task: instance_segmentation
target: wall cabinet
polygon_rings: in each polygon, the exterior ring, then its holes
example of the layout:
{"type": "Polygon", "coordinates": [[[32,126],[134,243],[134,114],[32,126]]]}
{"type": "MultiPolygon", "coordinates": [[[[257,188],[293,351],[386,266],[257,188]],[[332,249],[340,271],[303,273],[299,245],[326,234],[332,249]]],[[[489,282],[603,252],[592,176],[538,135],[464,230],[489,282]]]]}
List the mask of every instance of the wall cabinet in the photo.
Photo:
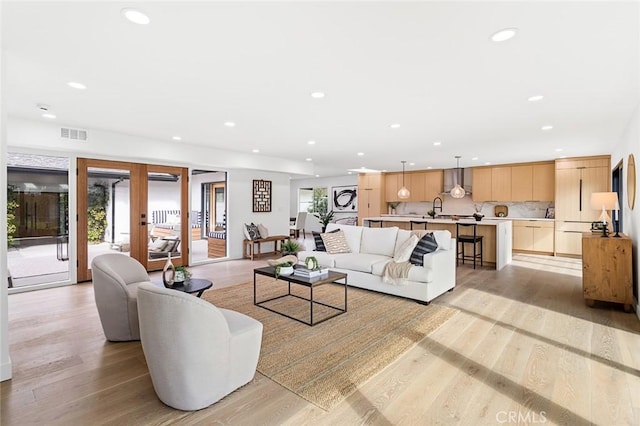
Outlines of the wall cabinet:
{"type": "MultiPolygon", "coordinates": [[[[412,201],[410,200],[403,200],[399,199],[397,194],[403,184],[403,178],[402,173],[385,173],[384,176],[385,197],[384,198],[386,202],[401,202],[412,201]]],[[[405,173],[404,180],[404,185],[411,191],[411,174],[405,173]]]]}
{"type": "Polygon", "coordinates": [[[499,167],[485,168],[473,168],[473,190],[472,197],[474,201],[482,202],[485,201],[510,201],[511,197],[511,167],[499,167]]]}
{"type": "Polygon", "coordinates": [[[533,220],[523,221],[514,221],[512,222],[513,228],[513,250],[532,252],[538,252],[552,254],[554,251],[554,222],[550,221],[537,221],[533,220]]]}
{"type": "Polygon", "coordinates": [[[386,204],[384,200],[384,179],[382,174],[358,174],[358,224],[362,226],[362,219],[366,217],[375,217],[380,216],[384,211],[386,214],[386,204]]]}
{"type": "Polygon", "coordinates": [[[385,196],[384,198],[386,202],[417,202],[432,201],[435,197],[439,196],[443,189],[443,174],[442,170],[436,170],[432,171],[428,171],[405,173],[404,181],[406,186],[410,192],[410,196],[408,200],[400,200],[397,195],[398,190],[402,187],[402,173],[387,173],[384,175],[385,187],[385,196]]]}
{"type": "Polygon", "coordinates": [[[630,312],[633,301],[632,248],[632,242],[630,238],[624,235],[620,238],[612,237],[604,238],[599,234],[586,233],[582,236],[583,270],[583,295],[588,305],[592,306],[595,300],[623,303],[625,311],[630,312]]]}
{"type": "Polygon", "coordinates": [[[511,186],[511,197],[510,201],[554,201],[554,195],[555,189],[554,185],[555,179],[555,167],[554,163],[539,164],[515,166],[512,167],[511,186]]]}

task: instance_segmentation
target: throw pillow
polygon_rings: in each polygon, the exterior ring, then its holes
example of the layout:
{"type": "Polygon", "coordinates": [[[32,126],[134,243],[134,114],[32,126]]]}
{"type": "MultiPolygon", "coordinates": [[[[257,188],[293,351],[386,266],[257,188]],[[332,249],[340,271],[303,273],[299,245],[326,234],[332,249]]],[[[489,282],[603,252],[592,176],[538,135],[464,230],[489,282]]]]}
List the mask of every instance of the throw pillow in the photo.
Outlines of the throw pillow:
{"type": "MultiPolygon", "coordinates": [[[[325,252],[327,251],[321,236],[322,234],[318,232],[312,231],[313,239],[314,237],[315,247],[315,251],[320,251],[325,252]]],[[[335,229],[335,230],[328,232],[330,233],[334,233],[338,231],[339,231],[339,229],[335,229]]]]}
{"type": "Polygon", "coordinates": [[[168,241],[164,239],[159,238],[149,245],[149,251],[157,252],[161,252],[162,251],[167,247],[168,243],[168,241]]]}
{"type": "Polygon", "coordinates": [[[255,240],[260,238],[260,234],[258,228],[255,224],[251,223],[252,224],[245,224],[245,227],[246,231],[245,236],[250,240],[255,240]]]}
{"type": "Polygon", "coordinates": [[[428,253],[434,252],[438,249],[438,245],[434,236],[432,233],[427,233],[420,239],[410,256],[410,263],[419,266],[423,266],[423,256],[428,253]]]}
{"type": "Polygon", "coordinates": [[[335,232],[321,234],[322,239],[328,253],[331,254],[346,253],[350,253],[351,251],[348,245],[343,231],[339,230],[335,232]]]}
{"type": "Polygon", "coordinates": [[[263,238],[267,238],[269,235],[268,229],[263,225],[262,224],[258,224],[257,226],[259,231],[260,237],[263,238]]]}
{"type": "Polygon", "coordinates": [[[420,239],[415,235],[411,235],[409,239],[408,239],[395,251],[394,256],[394,262],[405,262],[409,261],[414,250],[420,239]]]}

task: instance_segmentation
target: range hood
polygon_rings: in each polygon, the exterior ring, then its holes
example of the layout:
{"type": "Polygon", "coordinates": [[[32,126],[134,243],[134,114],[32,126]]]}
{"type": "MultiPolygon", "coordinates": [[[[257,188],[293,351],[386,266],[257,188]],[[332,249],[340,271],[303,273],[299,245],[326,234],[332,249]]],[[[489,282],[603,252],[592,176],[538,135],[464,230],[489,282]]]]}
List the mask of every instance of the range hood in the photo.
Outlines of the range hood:
{"type": "Polygon", "coordinates": [[[462,168],[456,168],[452,169],[444,169],[444,190],[443,195],[449,194],[452,189],[459,183],[465,190],[466,195],[471,195],[472,191],[472,169],[470,168],[466,169],[462,168]]]}

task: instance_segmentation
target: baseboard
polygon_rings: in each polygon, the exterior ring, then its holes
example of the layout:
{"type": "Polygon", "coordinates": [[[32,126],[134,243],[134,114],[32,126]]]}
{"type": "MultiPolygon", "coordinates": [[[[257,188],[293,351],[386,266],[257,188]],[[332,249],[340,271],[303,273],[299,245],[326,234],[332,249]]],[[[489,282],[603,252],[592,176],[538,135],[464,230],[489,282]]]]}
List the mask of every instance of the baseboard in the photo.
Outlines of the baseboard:
{"type": "Polygon", "coordinates": [[[3,363],[0,367],[0,381],[3,381],[8,380],[12,378],[12,364],[10,360],[5,363],[3,363]]]}

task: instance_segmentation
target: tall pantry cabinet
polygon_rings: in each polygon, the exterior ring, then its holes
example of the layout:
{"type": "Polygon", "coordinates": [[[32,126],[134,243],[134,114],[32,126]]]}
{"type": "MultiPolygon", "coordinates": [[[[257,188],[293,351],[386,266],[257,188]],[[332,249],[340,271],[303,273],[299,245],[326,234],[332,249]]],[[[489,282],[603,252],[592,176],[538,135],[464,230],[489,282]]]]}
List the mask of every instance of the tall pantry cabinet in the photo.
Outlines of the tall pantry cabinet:
{"type": "Polygon", "coordinates": [[[561,255],[582,256],[582,232],[590,232],[591,222],[599,220],[600,212],[591,208],[590,200],[592,192],[605,192],[610,190],[610,156],[586,157],[562,159],[556,160],[555,167],[556,171],[555,186],[555,217],[556,221],[555,240],[555,253],[561,255]]]}
{"type": "Polygon", "coordinates": [[[362,226],[364,218],[371,217],[377,217],[386,212],[386,203],[384,197],[385,190],[384,177],[382,174],[358,174],[358,225],[362,226]]]}

